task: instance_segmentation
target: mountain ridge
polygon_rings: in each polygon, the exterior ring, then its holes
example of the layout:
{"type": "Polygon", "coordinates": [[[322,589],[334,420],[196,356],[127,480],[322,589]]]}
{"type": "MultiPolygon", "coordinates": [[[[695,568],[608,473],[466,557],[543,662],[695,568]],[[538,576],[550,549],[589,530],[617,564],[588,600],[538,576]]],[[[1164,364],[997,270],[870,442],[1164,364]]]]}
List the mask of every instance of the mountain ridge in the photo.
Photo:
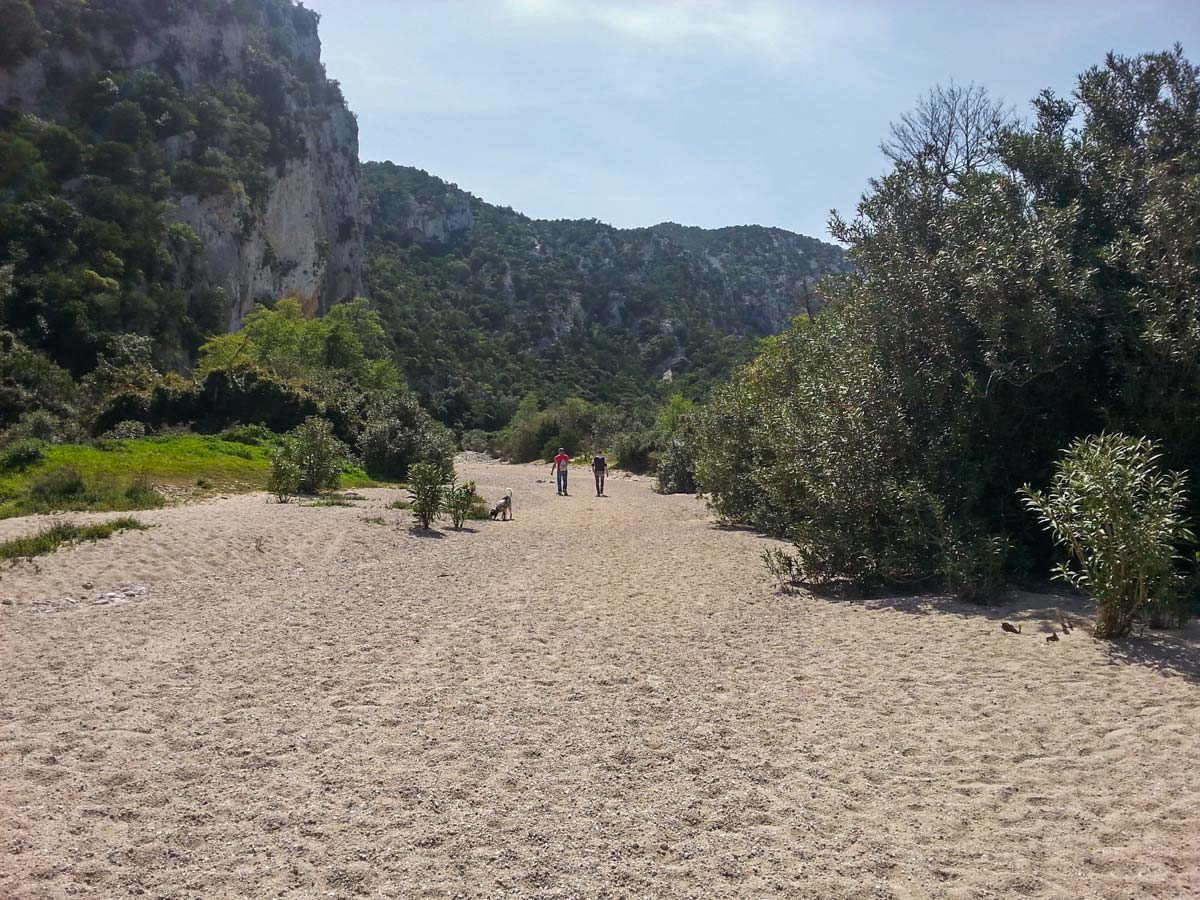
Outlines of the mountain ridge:
{"type": "Polygon", "coordinates": [[[687,393],[702,393],[705,384],[744,358],[755,340],[781,331],[796,314],[814,311],[802,302],[819,278],[852,270],[842,248],[771,226],[728,226],[713,230],[670,223],[624,229],[593,219],[534,219],[509,207],[495,205],[422,169],[385,162],[363,163],[363,194],[368,213],[368,291],[384,311],[416,387],[453,424],[486,426],[504,418],[524,393],[540,391],[529,368],[547,366],[564,389],[594,399],[620,403],[661,394],[663,382],[687,393]],[[463,403],[492,407],[485,414],[458,419],[463,403]],[[514,354],[533,357],[522,376],[510,362],[514,354]],[[438,373],[422,361],[447,358],[455,363],[438,373]],[[466,358],[464,340],[473,355],[488,362],[483,367],[466,358]],[[425,323],[409,313],[419,307],[432,319],[425,323]],[[457,346],[445,333],[457,331],[457,346]]]}

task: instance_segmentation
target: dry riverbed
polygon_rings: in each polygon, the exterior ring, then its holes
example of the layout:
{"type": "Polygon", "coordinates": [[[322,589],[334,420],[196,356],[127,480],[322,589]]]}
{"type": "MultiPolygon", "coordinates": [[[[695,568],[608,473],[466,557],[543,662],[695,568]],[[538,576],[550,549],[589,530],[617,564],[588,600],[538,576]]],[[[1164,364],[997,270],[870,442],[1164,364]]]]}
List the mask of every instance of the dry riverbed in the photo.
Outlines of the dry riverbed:
{"type": "MultiPolygon", "coordinates": [[[[260,493],[136,514],[154,529],[124,533],[0,573],[0,704],[0,898],[493,898],[1186,898],[1200,895],[1200,631],[1101,645],[1081,629],[1054,645],[1045,642],[1053,598],[1027,596],[987,612],[935,597],[867,601],[778,594],[758,558],[773,543],[749,532],[717,528],[696,498],[655,496],[647,480],[613,477],[607,499],[595,499],[585,472],[574,473],[574,496],[556,498],[548,467],[464,465],[490,500],[514,488],[516,520],[430,536],[412,533],[409,513],[385,507],[400,491],[365,490],[351,508],[279,506],[260,493]],[[1023,623],[1021,636],[1001,633],[1000,619],[1023,623]]],[[[0,540],[44,527],[44,520],[0,521],[0,540]]]]}

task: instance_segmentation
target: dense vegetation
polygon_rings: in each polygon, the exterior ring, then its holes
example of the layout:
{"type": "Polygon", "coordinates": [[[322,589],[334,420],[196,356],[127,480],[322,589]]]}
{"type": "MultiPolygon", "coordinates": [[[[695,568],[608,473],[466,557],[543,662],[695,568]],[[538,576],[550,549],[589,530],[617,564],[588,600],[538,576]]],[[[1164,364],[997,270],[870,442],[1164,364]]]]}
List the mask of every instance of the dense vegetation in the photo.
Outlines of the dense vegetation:
{"type": "Polygon", "coordinates": [[[1149,437],[1160,446],[1165,467],[1187,471],[1188,513],[1195,514],[1200,452],[1200,74],[1179,51],[1109,60],[1080,76],[1073,101],[1045,92],[1033,101],[1033,122],[1018,122],[977,87],[939,90],[895,128],[885,147],[895,166],[872,185],[852,220],[833,222],[859,271],[825,284],[828,310],[814,319],[800,319],[717,392],[697,425],[696,476],[720,513],[793,538],[805,578],[850,577],[882,585],[941,582],[967,596],[985,599],[1004,572],[1042,571],[1052,548],[1017,494],[1021,484],[1047,485],[1061,449],[1080,436],[1118,430],[1149,437]]]}
{"type": "Polygon", "coordinates": [[[364,166],[364,188],[371,211],[368,287],[395,344],[409,381],[440,420],[457,428],[495,430],[508,422],[523,399],[531,395],[546,406],[572,396],[625,407],[653,405],[676,391],[695,397],[751,355],[757,338],[779,330],[803,307],[805,287],[822,275],[848,269],[839,248],[776,229],[749,227],[707,231],[666,224],[646,229],[620,230],[595,221],[538,221],[486,203],[419,170],[383,163],[364,166]]]}
{"type": "Polygon", "coordinates": [[[90,372],[111,337],[133,333],[151,338],[154,362],[167,369],[185,369],[206,337],[227,329],[230,300],[195,277],[199,238],[186,224],[171,224],[170,210],[179,196],[243,198],[252,210],[264,204],[272,173],[304,151],[302,124],[338,91],[321,69],[291,55],[289,44],[315,34],[317,16],[284,0],[206,0],[185,5],[154,0],[110,0],[91,2],[4,0],[0,13],[12,51],[0,54],[0,68],[7,69],[43,47],[60,50],[75,62],[59,66],[53,53],[46,55],[46,87],[34,108],[0,107],[0,267],[6,269],[9,289],[0,298],[0,321],[29,347],[40,351],[77,376],[90,372]],[[136,42],[178,23],[185,14],[207,15],[215,25],[239,24],[254,33],[255,51],[245,70],[235,73],[215,43],[210,57],[193,73],[178,53],[167,52],[140,68],[130,69],[126,61],[136,42]],[[7,28],[17,22],[19,41],[7,28]]]}
{"type": "MultiPolygon", "coordinates": [[[[0,117],[0,444],[76,445],[99,438],[129,440],[188,428],[207,435],[248,423],[283,436],[314,415],[326,419],[353,457],[377,477],[404,478],[413,460],[444,461],[449,440],[422,409],[461,432],[468,446],[510,448],[526,459],[529,422],[543,439],[604,446],[640,469],[650,466],[660,441],[654,429],[654,408],[675,392],[695,397],[752,355],[758,337],[781,329],[792,313],[820,305],[810,288],[818,276],[848,268],[841,249],[775,229],[744,227],[707,231],[668,224],[624,231],[593,221],[540,222],[485,203],[425,173],[386,164],[368,166],[362,176],[370,214],[337,226],[355,234],[371,220],[370,308],[355,301],[314,324],[312,291],[296,301],[263,295],[264,308],[240,321],[247,308],[223,292],[202,238],[180,219],[198,204],[230,213],[203,226],[226,223],[246,247],[254,245],[279,176],[306,154],[316,121],[344,109],[336,83],[328,81],[314,49],[318,16],[288,0],[204,0],[189,4],[143,0],[0,0],[5,53],[0,54],[0,117]],[[587,423],[575,421],[579,402],[591,405],[587,423]],[[520,426],[494,437],[519,412],[520,426]],[[224,334],[232,321],[245,327],[236,337],[224,334]]],[[[266,241],[261,264],[277,274],[290,263],[266,241]]]]}

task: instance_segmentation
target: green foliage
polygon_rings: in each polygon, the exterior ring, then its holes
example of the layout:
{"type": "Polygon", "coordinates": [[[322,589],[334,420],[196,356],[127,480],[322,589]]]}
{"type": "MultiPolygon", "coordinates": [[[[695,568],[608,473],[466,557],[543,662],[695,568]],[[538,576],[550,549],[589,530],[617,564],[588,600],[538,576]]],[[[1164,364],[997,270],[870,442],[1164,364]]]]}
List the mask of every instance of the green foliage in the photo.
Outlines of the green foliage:
{"type": "MultiPolygon", "coordinates": [[[[593,221],[537,221],[483,202],[424,172],[387,163],[367,163],[363,168],[364,192],[371,211],[367,284],[400,354],[408,380],[437,419],[458,430],[502,428],[522,398],[532,394],[544,406],[568,395],[607,405],[652,408],[669,391],[696,397],[750,355],[756,339],[783,324],[763,315],[765,292],[847,267],[837,247],[778,230],[749,227],[705,231],[668,225],[624,231],[593,221]],[[411,229],[411,221],[424,217],[447,224],[437,241],[411,229]]],[[[533,460],[547,442],[548,436],[519,456],[533,460]]],[[[794,301],[789,288],[777,299],[783,308],[794,301]]]]}
{"type": "MultiPolygon", "coordinates": [[[[1034,101],[1034,123],[979,122],[978,141],[936,154],[920,139],[894,153],[895,168],[874,183],[851,221],[835,217],[833,233],[848,245],[858,272],[823,283],[826,311],[767,341],[758,358],[717,391],[699,418],[694,443],[697,480],[719,514],[793,539],[806,578],[850,577],[874,584],[942,583],[972,599],[985,599],[1021,561],[1046,559],[1051,549],[1023,514],[1015,492],[1022,481],[1047,479],[1059,447],[1107,427],[1145,434],[1161,443],[1166,463],[1195,472],[1200,463],[1200,346],[1196,339],[1195,193],[1200,166],[1193,139],[1200,131],[1200,73],[1177,51],[1128,59],[1114,57],[1080,77],[1075,105],[1046,92],[1034,101]]],[[[930,101],[946,122],[964,110],[936,108],[951,92],[935,93],[930,101]]]]}
{"type": "Polygon", "coordinates": [[[27,0],[0,0],[0,22],[4,22],[4,27],[0,34],[0,59],[5,60],[7,65],[13,65],[38,49],[42,39],[42,30],[33,9],[27,0]]]}
{"type": "MultiPolygon", "coordinates": [[[[13,426],[26,417],[39,414],[60,418],[68,418],[76,414],[77,388],[69,372],[54,364],[47,356],[28,347],[10,332],[0,330],[0,431],[13,426]]],[[[37,429],[29,429],[19,437],[37,437],[49,441],[49,435],[35,433],[37,429]]],[[[4,296],[0,292],[0,303],[4,296]]]]}
{"type": "Polygon", "coordinates": [[[467,518],[471,517],[473,511],[480,507],[483,502],[476,490],[476,485],[473,481],[457,485],[452,480],[445,489],[444,509],[451,516],[452,527],[456,530],[461,530],[467,518]]]}
{"type": "Polygon", "coordinates": [[[1013,548],[1011,540],[1005,535],[974,534],[962,538],[946,536],[940,549],[941,569],[939,573],[947,589],[963,600],[985,606],[998,598],[1005,588],[1013,548]]]}
{"type": "MultiPolygon", "coordinates": [[[[540,409],[535,397],[531,395],[522,400],[510,424],[496,436],[495,447],[498,453],[514,462],[524,462],[553,459],[561,446],[571,456],[592,448],[615,448],[624,441],[633,465],[648,465],[646,444],[657,441],[650,428],[649,408],[635,409],[618,408],[572,397],[544,410],[540,409]]],[[[619,457],[618,464],[626,465],[619,457]]]]}
{"type": "Polygon", "coordinates": [[[620,434],[615,440],[613,447],[616,457],[615,465],[634,474],[644,474],[654,469],[660,444],[659,435],[649,430],[635,430],[620,434]]]}
{"type": "Polygon", "coordinates": [[[216,49],[210,59],[183,59],[184,49],[164,31],[196,11],[226,25],[235,5],[226,2],[166,3],[155,0],[123,0],[119,3],[0,0],[0,60],[11,67],[30,54],[39,54],[49,77],[38,103],[61,125],[10,108],[0,119],[0,260],[13,263],[10,291],[0,291],[0,319],[27,344],[78,376],[89,371],[111,335],[130,332],[152,338],[156,362],[170,369],[186,365],[206,339],[226,326],[229,302],[195,277],[198,242],[179,224],[168,224],[169,212],[183,195],[224,195],[231,205],[248,203],[259,213],[275,170],[304,153],[303,131],[310,119],[343,102],[319,66],[291,49],[314,29],[315,15],[284,0],[238,4],[238,19],[253,48],[244,71],[232,72],[216,49]],[[136,70],[119,67],[139,38],[156,54],[140,59],[136,70]],[[108,68],[60,65],[63,52],[108,68]]]}
{"type": "Polygon", "coordinates": [[[657,430],[664,435],[672,436],[680,433],[689,425],[698,408],[695,402],[678,394],[674,394],[665,402],[660,410],[656,423],[657,430]]]}
{"type": "Polygon", "coordinates": [[[277,497],[298,493],[315,494],[338,486],[342,471],[347,461],[345,445],[334,436],[332,426],[327,420],[314,416],[306,419],[302,424],[282,438],[272,453],[272,470],[269,488],[277,497]]]}
{"type": "Polygon", "coordinates": [[[86,476],[79,468],[69,465],[61,465],[27,472],[26,490],[0,505],[0,518],[66,511],[105,511],[151,509],[165,505],[165,497],[151,486],[143,473],[133,473],[125,477],[86,476]]]}
{"type": "Polygon", "coordinates": [[[0,561],[14,562],[21,559],[51,554],[65,545],[109,539],[115,533],[130,530],[142,531],[148,530],[148,526],[131,517],[122,517],[111,521],[81,526],[70,524],[56,524],[31,535],[0,542],[0,561]]]}
{"type": "Polygon", "coordinates": [[[1195,540],[1182,515],[1186,503],[1184,474],[1160,470],[1158,448],[1149,440],[1117,434],[1108,434],[1076,440],[1065,452],[1057,466],[1050,489],[1045,493],[1026,487],[1021,490],[1027,506],[1054,536],[1055,542],[1067,552],[1070,561],[1059,565],[1055,575],[1089,594],[1099,607],[1095,636],[1109,638],[1124,636],[1152,601],[1174,600],[1183,584],[1174,563],[1179,545],[1195,540]]]}
{"type": "Polygon", "coordinates": [[[114,440],[135,439],[145,437],[147,432],[146,427],[142,422],[131,420],[126,420],[117,423],[102,436],[104,440],[114,440]]]}
{"type": "Polygon", "coordinates": [[[667,494],[682,493],[688,494],[696,492],[695,459],[693,453],[694,441],[685,434],[679,434],[665,438],[665,444],[657,456],[656,475],[656,489],[661,493],[667,494]]]}
{"type": "Polygon", "coordinates": [[[275,434],[265,427],[257,424],[238,425],[225,430],[220,434],[220,438],[226,442],[242,444],[254,447],[266,446],[274,442],[276,438],[275,434]]]}
{"type": "Polygon", "coordinates": [[[46,447],[45,442],[35,439],[22,439],[9,444],[0,452],[0,470],[19,470],[28,468],[44,460],[46,447]]]}
{"type": "Polygon", "coordinates": [[[493,453],[492,437],[488,433],[480,429],[473,429],[464,432],[461,438],[461,446],[464,451],[482,453],[493,453]]]}
{"type": "Polygon", "coordinates": [[[394,394],[392,401],[364,426],[359,439],[359,448],[366,470],[374,476],[400,481],[406,478],[411,466],[418,462],[430,463],[447,470],[452,467],[453,441],[448,432],[431,420],[410,392],[394,394]]]}
{"type": "Polygon", "coordinates": [[[421,529],[428,530],[445,507],[446,499],[445,486],[448,478],[446,470],[440,466],[429,463],[418,463],[410,469],[409,488],[412,495],[411,509],[421,529]]]}
{"type": "Polygon", "coordinates": [[[760,556],[768,572],[782,590],[787,590],[801,583],[803,578],[800,565],[796,556],[782,549],[776,548],[770,548],[762,552],[760,556]]]}

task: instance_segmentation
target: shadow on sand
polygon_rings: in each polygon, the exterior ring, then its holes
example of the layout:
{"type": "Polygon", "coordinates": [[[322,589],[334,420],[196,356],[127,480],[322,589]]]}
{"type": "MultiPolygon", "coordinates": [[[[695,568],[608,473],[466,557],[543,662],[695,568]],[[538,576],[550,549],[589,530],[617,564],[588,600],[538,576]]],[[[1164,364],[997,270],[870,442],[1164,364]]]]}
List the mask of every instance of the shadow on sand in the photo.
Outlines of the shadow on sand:
{"type": "MultiPolygon", "coordinates": [[[[950,615],[965,619],[980,619],[995,623],[997,630],[1003,620],[1021,626],[1026,634],[1049,634],[1057,629],[1056,609],[1060,611],[1077,626],[1080,635],[1092,639],[1088,632],[1094,621],[1094,612],[1087,598],[1077,593],[1048,590],[1043,593],[1012,590],[991,606],[979,606],[962,601],[949,594],[918,593],[879,595],[862,592],[847,584],[798,585],[798,590],[827,602],[859,605],[867,609],[886,609],[916,615],[950,615]]],[[[1200,622],[1181,630],[1158,631],[1138,628],[1132,636],[1109,641],[1096,641],[1096,646],[1113,663],[1148,666],[1164,675],[1200,682],[1200,622]]]]}
{"type": "Polygon", "coordinates": [[[443,539],[445,534],[435,529],[427,529],[415,526],[408,529],[409,533],[415,537],[428,538],[443,539]]]}

